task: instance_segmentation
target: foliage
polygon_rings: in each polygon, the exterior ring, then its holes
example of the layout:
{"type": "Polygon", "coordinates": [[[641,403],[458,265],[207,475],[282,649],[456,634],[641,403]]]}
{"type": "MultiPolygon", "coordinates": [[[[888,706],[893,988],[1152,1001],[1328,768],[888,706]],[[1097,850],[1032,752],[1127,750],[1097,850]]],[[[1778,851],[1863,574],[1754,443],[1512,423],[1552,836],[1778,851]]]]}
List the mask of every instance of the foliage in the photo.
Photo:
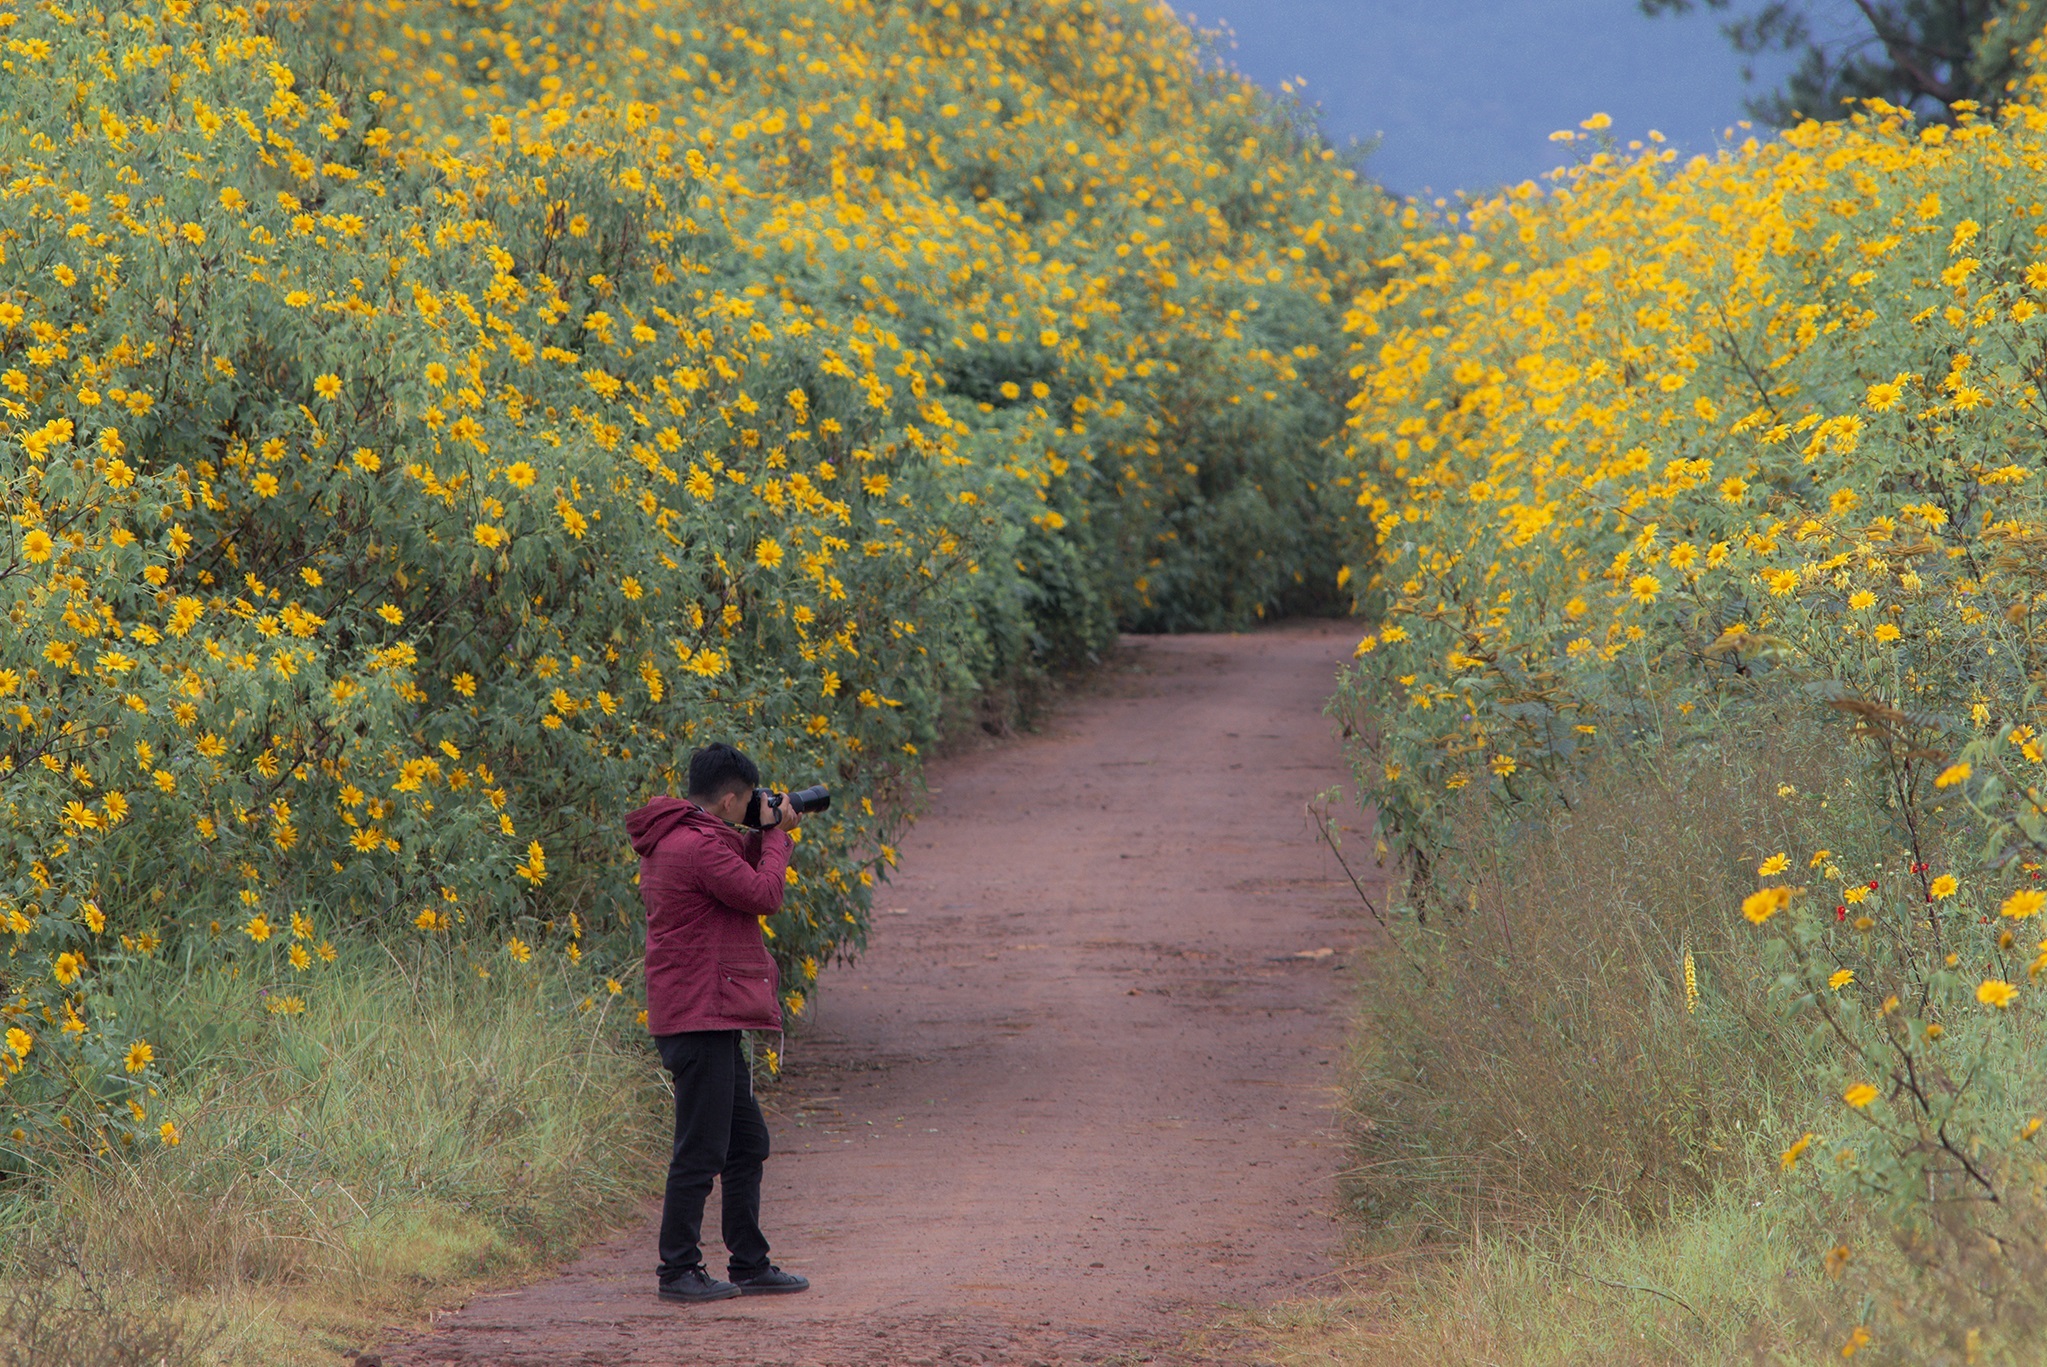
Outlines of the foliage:
{"type": "MultiPolygon", "coordinates": [[[[2021,0],[1892,0],[1857,4],[1854,18],[1799,0],[1763,0],[1722,24],[1723,33],[1737,52],[1750,59],[1774,52],[1795,55],[1796,64],[1780,89],[1748,103],[1753,115],[1782,128],[1813,118],[1845,117],[1844,107],[1879,98],[1923,114],[1944,115],[1999,106],[2023,74],[2025,48],[2040,32],[2043,17],[2021,0]]],[[[1734,0],[1638,0],[1644,14],[1687,14],[1699,8],[1725,13],[1735,9],[1734,0]]]]}
{"type": "Polygon", "coordinates": [[[8,1343],[6,1306],[13,1304],[24,1361],[125,1362],[114,1341],[186,1327],[184,1356],[165,1345],[145,1358],[255,1364],[324,1360],[389,1341],[389,1327],[461,1298],[478,1277],[520,1277],[573,1252],[595,1226],[630,1218],[662,1164],[672,1101],[627,999],[587,995],[586,974],[560,957],[504,967],[486,981],[434,943],[382,946],[351,936],[298,1013],[272,1014],[234,977],[156,960],[120,976],[125,1023],[161,1042],[168,1064],[162,1102],[185,1136],[179,1146],[139,1145],[96,1163],[73,1164],[0,1213],[0,1344],[8,1343]]]}
{"type": "Polygon", "coordinates": [[[1567,1215],[1561,1227],[1539,1232],[1490,1228],[1438,1256],[1380,1260],[1369,1279],[1330,1299],[1286,1302],[1243,1315],[1244,1328],[1257,1335],[1262,1358],[1284,1367],[1368,1362],[1375,1367],[1585,1367],[1592,1363],[1631,1367],[1722,1367],[1728,1363],[1814,1361],[1796,1354],[1804,1303],[1814,1290],[1793,1252],[1803,1231],[1797,1210],[1780,1203],[1758,1204],[1734,1189],[1651,1227],[1567,1215]]]}
{"type": "Polygon", "coordinates": [[[1371,1228],[1409,1240],[1463,1237],[1476,1225],[1541,1223],[1551,1211],[1581,1212],[1598,1221],[1643,1222],[1707,1199],[1724,1183],[1743,1179],[1756,1126],[1775,1121],[1770,1096],[1797,1084],[1805,1052],[1762,1048],[1773,1025],[1760,946],[1720,909],[1747,891],[1743,856],[1757,831],[1796,823],[1758,771],[1758,755],[1733,745],[1643,756],[1609,752],[1579,801],[1543,822],[1525,822],[1469,789],[1450,834],[1473,858],[1461,895],[1414,907],[1368,996],[1349,1101],[1357,1162],[1345,1195],[1371,1228]],[[1717,1009],[1699,1014],[1701,996],[1711,996],[1717,1009]]]}
{"type": "MultiPolygon", "coordinates": [[[[1785,1051],[1817,1050],[1786,1113],[1807,1137],[1785,1144],[1781,1165],[1820,1202],[1863,1213],[1915,1273],[1892,1283],[1842,1341],[1847,1350],[2027,1361],[2040,1324],[2036,1053],[2047,945],[2030,946],[2042,850],[2041,559],[2047,524],[2040,474],[2047,110],[2029,101],[1925,129],[1888,104],[1677,168],[1660,149],[1601,147],[1548,194],[1529,186],[1415,228],[1405,276],[1361,300],[1351,325],[1377,349],[1354,403],[1354,452],[1376,530],[1366,591],[1382,595],[1385,624],[1361,641],[1350,705],[1383,704],[1360,770],[1425,909],[1456,900],[1478,872],[1451,819],[1475,791],[1521,821],[1578,806],[1605,755],[1676,754],[1820,730],[1826,762],[1815,775],[1764,771],[1799,821],[1749,829],[1747,892],[1717,910],[1765,951],[1785,1051]]],[[[1697,1010],[1703,1032],[1740,1001],[1705,978],[1697,1010]]],[[[1844,1243],[1829,1259],[1833,1270],[1874,1256],[1844,1243]]]]}
{"type": "Polygon", "coordinates": [[[138,1298],[116,1286],[104,1268],[91,1265],[59,1241],[56,1248],[37,1248],[26,1261],[34,1265],[30,1278],[17,1282],[0,1302],[0,1367],[195,1367],[206,1360],[212,1326],[191,1326],[157,1306],[137,1303],[138,1298]]]}
{"type": "Polygon", "coordinates": [[[282,1016],[308,1009],[329,966],[359,938],[429,940],[479,976],[565,959],[599,1001],[632,988],[638,905],[618,818],[711,735],[747,745],[779,782],[830,781],[839,800],[803,833],[786,910],[768,924],[799,1014],[821,964],[860,946],[869,898],[945,703],[1089,656],[1119,625],[1232,625],[1334,593],[1345,496],[1320,471],[1338,452],[1342,358],[1323,350],[1349,297],[1377,279],[1377,201],[1285,110],[1219,70],[1169,14],[1134,2],[947,5],[774,3],[217,5],[0,6],[0,440],[10,519],[0,561],[4,832],[0,1170],[182,1133],[165,1112],[158,1046],[114,1018],[115,977],[167,961],[219,973],[282,1016]]]}

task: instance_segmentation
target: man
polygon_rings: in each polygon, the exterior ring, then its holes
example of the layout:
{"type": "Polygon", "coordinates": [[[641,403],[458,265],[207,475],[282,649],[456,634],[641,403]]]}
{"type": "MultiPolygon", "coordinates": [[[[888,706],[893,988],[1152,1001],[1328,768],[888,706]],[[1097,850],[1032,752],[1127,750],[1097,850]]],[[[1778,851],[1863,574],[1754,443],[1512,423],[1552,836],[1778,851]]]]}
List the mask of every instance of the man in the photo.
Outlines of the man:
{"type": "Polygon", "coordinates": [[[689,763],[687,801],[659,795],[626,819],[633,846],[640,859],[640,891],[647,910],[646,979],[649,1029],[674,1082],[676,1120],[659,1240],[658,1295],[665,1300],[702,1303],[749,1294],[801,1292],[809,1281],[773,1266],[759,1222],[760,1183],[770,1141],[742,1048],[743,1030],[781,1030],[778,968],[764,945],[758,918],[780,910],[792,843],[787,832],[802,821],[790,804],[760,807],[761,831],[740,830],[760,777],[756,765],[736,748],[719,742],[695,751],[689,763]],[[700,1245],[703,1210],[714,1176],[722,1181],[722,1237],[728,1253],[728,1282],[707,1274],[700,1245]]]}

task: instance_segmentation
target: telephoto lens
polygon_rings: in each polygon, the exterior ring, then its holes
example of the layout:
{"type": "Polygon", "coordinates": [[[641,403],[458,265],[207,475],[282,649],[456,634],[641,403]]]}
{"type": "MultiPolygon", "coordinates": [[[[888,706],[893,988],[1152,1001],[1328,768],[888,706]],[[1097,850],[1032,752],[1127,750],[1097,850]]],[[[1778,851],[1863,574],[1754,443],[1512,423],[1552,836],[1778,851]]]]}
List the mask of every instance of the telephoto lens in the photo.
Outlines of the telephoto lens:
{"type": "Polygon", "coordinates": [[[786,801],[791,810],[800,815],[827,809],[830,805],[830,791],[824,784],[813,786],[783,795],[764,788],[755,788],[741,823],[749,827],[760,828],[764,823],[766,809],[779,810],[786,801]]]}
{"type": "Polygon", "coordinates": [[[789,793],[788,800],[790,806],[795,812],[805,814],[828,809],[831,802],[830,791],[826,785],[819,784],[789,793]]]}

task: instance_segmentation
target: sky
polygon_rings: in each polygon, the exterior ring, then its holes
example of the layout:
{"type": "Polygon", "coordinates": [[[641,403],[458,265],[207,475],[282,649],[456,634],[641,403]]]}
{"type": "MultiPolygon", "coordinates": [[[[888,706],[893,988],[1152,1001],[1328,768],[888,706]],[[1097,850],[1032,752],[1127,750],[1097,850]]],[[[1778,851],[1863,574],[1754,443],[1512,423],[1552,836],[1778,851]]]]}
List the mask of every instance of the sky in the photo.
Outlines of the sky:
{"type": "Polygon", "coordinates": [[[1743,83],[1741,61],[1717,30],[1721,15],[1647,18],[1628,0],[1198,0],[1179,0],[1200,28],[1228,27],[1236,44],[1222,54],[1247,76],[1276,91],[1281,80],[1306,77],[1305,102],[1320,106],[1324,130],[1339,144],[1379,135],[1380,147],[1364,164],[1372,178],[1400,194],[1477,192],[1539,176],[1569,154],[1547,136],[1604,111],[1622,143],[1658,129],[1685,153],[1711,151],[1743,115],[1743,100],[1759,90],[1743,83]]]}

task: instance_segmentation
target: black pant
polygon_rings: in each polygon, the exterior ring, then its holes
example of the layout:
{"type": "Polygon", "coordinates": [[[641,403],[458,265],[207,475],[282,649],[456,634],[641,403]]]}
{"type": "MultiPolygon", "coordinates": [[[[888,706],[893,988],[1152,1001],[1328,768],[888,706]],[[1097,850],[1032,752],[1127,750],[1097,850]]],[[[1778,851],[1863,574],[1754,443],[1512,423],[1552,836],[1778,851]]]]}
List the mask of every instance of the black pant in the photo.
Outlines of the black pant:
{"type": "Polygon", "coordinates": [[[659,1243],[661,1280],[704,1265],[700,1246],[703,1211],[714,1177],[722,1180],[722,1238],[728,1252],[728,1276],[753,1276],[769,1267],[769,1245],[758,1224],[763,1163],[770,1153],[769,1134],[753,1091],[739,1031],[707,1031],[654,1037],[665,1066],[673,1074],[676,1105],[674,1148],[668,1170],[659,1243]]]}

